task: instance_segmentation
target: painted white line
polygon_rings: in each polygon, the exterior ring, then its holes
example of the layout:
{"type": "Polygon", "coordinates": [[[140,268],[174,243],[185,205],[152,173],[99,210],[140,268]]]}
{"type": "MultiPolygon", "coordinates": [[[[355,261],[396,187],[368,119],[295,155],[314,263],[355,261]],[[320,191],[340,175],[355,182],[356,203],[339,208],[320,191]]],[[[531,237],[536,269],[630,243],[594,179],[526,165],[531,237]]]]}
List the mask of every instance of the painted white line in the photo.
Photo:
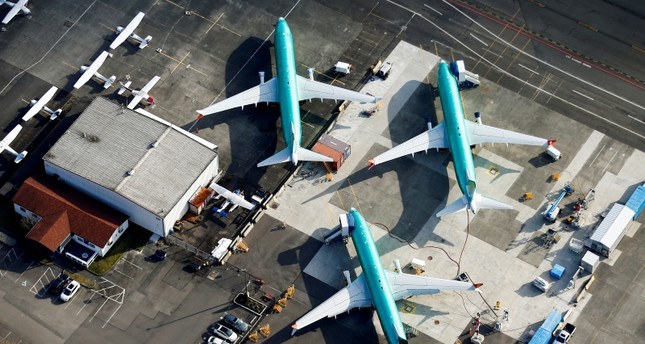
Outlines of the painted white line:
{"type": "Polygon", "coordinates": [[[520,63],[518,65],[523,68],[529,71],[534,74],[539,75],[541,74],[539,73],[538,72],[527,67],[520,63]]]}
{"type": "Polygon", "coordinates": [[[483,45],[487,47],[490,45],[487,44],[483,41],[474,35],[475,34],[469,33],[469,34],[470,36],[479,42],[483,45]]]}
{"type": "Polygon", "coordinates": [[[143,270],[143,268],[134,263],[129,261],[125,259],[121,259],[124,261],[128,263],[141,270],[143,270]]]}
{"type": "MultiPolygon", "coordinates": [[[[216,97],[209,105],[209,106],[214,104],[224,92],[228,87],[237,77],[248,64],[255,56],[268,40],[272,37],[276,29],[273,29],[269,34],[242,66],[238,71],[224,87],[216,97]]],[[[300,0],[298,0],[287,13],[284,17],[286,19],[289,15],[295,8],[299,4],[300,0]]]]}
{"type": "Polygon", "coordinates": [[[589,166],[592,166],[596,160],[597,158],[604,149],[606,145],[607,144],[603,145],[592,161],[589,166]]]}
{"type": "MultiPolygon", "coordinates": [[[[511,74],[484,57],[473,49],[466,45],[451,34],[433,22],[422,15],[407,8],[391,0],[387,2],[415,13],[421,18],[439,30],[459,44],[495,69],[509,77],[514,79],[546,94],[584,112],[638,137],[645,139],[645,136],[617,123],[611,121],[593,112],[556,95],[550,92],[544,90],[516,76],[511,74]]],[[[635,103],[623,97],[610,92],[571,74],[536,57],[527,53],[511,44],[484,27],[466,14],[447,1],[443,0],[443,2],[465,17],[469,19],[478,26],[511,48],[519,53],[524,55],[556,70],[591,87],[595,88],[603,92],[634,106],[645,111],[645,107],[635,103]]]]}
{"type": "Polygon", "coordinates": [[[602,172],[601,174],[604,175],[604,174],[606,170],[613,160],[617,154],[618,152],[616,151],[605,167],[602,172]]]}
{"type": "MultiPolygon", "coordinates": [[[[645,106],[633,102],[621,96],[604,89],[593,83],[587,81],[551,64],[532,55],[513,45],[484,27],[455,6],[446,0],[443,0],[443,2],[465,17],[472,21],[473,23],[491,35],[495,37],[500,41],[519,53],[554,69],[578,81],[625,102],[642,110],[645,110],[645,106]]],[[[464,44],[434,23],[420,15],[424,19],[472,52],[476,54],[474,50],[464,44]]],[[[496,66],[491,62],[478,55],[481,58],[495,68],[504,73],[509,74],[500,68],[496,66]]],[[[639,134],[632,131],[627,128],[620,126],[622,128],[640,137],[645,138],[645,136],[639,134]]],[[[620,125],[609,121],[600,116],[593,114],[593,115],[617,126],[620,125]]]]}
{"type": "Polygon", "coordinates": [[[435,9],[431,7],[426,4],[424,4],[424,8],[425,7],[435,12],[440,15],[444,15],[442,13],[435,9]]]}
{"type": "Polygon", "coordinates": [[[119,304],[119,306],[117,308],[108,319],[107,319],[102,327],[103,329],[106,326],[116,313],[120,308],[123,305],[119,304]]]}
{"type": "Polygon", "coordinates": [[[628,116],[628,117],[634,120],[638,121],[642,123],[645,123],[645,120],[642,120],[633,116],[629,115],[628,116]]]}
{"type": "Polygon", "coordinates": [[[113,272],[114,271],[132,280],[133,280],[133,277],[129,276],[115,268],[113,268],[113,272]]]}
{"type": "Polygon", "coordinates": [[[28,67],[17,74],[6,84],[2,90],[0,90],[0,94],[3,94],[7,87],[17,78],[41,62],[58,44],[67,34],[85,15],[94,5],[98,0],[94,0],[85,10],[72,24],[45,53],[40,59],[28,67]]]}
{"type": "Polygon", "coordinates": [[[573,89],[572,88],[572,92],[573,92],[588,99],[593,101],[595,99],[591,97],[580,92],[573,89]]]}

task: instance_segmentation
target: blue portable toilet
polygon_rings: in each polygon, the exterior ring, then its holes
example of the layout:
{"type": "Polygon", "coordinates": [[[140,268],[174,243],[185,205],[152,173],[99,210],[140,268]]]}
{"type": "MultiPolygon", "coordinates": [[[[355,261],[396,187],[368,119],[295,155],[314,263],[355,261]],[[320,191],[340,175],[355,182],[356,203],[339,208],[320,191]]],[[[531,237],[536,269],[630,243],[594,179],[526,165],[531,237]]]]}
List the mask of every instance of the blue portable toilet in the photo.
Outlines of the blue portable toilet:
{"type": "Polygon", "coordinates": [[[565,267],[562,266],[558,264],[555,264],[551,270],[550,272],[550,276],[557,280],[561,279],[565,271],[565,267]]]}

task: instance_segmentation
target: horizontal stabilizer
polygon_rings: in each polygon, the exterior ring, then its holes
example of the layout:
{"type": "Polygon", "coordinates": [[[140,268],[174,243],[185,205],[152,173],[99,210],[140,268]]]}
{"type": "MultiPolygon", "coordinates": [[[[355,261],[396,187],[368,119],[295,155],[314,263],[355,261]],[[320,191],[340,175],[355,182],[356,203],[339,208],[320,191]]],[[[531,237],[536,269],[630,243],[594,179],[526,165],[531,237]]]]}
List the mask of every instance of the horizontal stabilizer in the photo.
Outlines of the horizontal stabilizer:
{"type": "Polygon", "coordinates": [[[261,167],[282,163],[287,162],[291,160],[291,151],[289,146],[281,151],[257,164],[257,167],[261,167]]]}
{"type": "MultiPolygon", "coordinates": [[[[259,163],[256,167],[262,167],[292,161],[291,153],[291,149],[292,148],[288,147],[259,163]]],[[[298,161],[312,161],[327,162],[331,162],[334,160],[329,157],[319,153],[314,152],[305,148],[299,147],[297,153],[297,157],[298,161]]]]}
{"type": "Polygon", "coordinates": [[[436,214],[436,217],[443,217],[443,216],[452,214],[465,211],[468,207],[468,202],[465,196],[461,196],[461,197],[452,203],[447,206],[436,214]]]}
{"type": "Polygon", "coordinates": [[[314,152],[310,150],[301,147],[299,148],[298,149],[298,160],[301,161],[308,161],[329,162],[333,162],[333,159],[329,157],[319,153],[314,152]]]}
{"type": "Polygon", "coordinates": [[[513,207],[512,206],[490,198],[488,198],[482,195],[477,195],[480,197],[477,201],[477,205],[479,209],[513,209],[513,207]]]}
{"type": "Polygon", "coordinates": [[[462,196],[458,199],[436,214],[437,217],[441,217],[452,214],[464,211],[464,210],[469,209],[475,214],[479,209],[513,209],[512,206],[490,198],[481,195],[477,193],[475,193],[472,204],[470,206],[466,197],[462,196]]]}

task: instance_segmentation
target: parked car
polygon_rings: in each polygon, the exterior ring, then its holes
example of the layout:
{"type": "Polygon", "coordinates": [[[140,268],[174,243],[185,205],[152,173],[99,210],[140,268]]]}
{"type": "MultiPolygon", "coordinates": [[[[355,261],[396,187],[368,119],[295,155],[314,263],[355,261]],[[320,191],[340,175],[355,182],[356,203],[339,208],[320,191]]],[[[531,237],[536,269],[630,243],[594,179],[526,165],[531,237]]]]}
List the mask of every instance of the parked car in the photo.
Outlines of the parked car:
{"type": "Polygon", "coordinates": [[[206,343],[211,344],[223,344],[226,342],[222,339],[214,336],[210,336],[207,340],[206,343]]]}
{"type": "Polygon", "coordinates": [[[249,325],[245,322],[232,314],[226,314],[223,319],[224,323],[232,327],[236,331],[241,333],[245,332],[249,329],[249,325]]]}
{"type": "Polygon", "coordinates": [[[208,328],[209,333],[211,333],[219,337],[228,341],[228,342],[232,342],[236,341],[238,337],[236,333],[234,331],[223,325],[218,323],[215,323],[208,328]]]}
{"type": "Polygon", "coordinates": [[[67,285],[70,281],[70,279],[68,275],[63,273],[61,273],[56,279],[51,282],[49,288],[49,292],[54,295],[59,295],[67,285]]]}
{"type": "Polygon", "coordinates": [[[151,256],[151,260],[157,262],[165,260],[167,257],[167,252],[166,252],[162,250],[156,250],[154,254],[151,256]]]}
{"type": "Polygon", "coordinates": [[[65,288],[60,296],[61,301],[63,302],[67,302],[77,293],[80,288],[80,284],[78,281],[72,280],[70,282],[65,288]]]}

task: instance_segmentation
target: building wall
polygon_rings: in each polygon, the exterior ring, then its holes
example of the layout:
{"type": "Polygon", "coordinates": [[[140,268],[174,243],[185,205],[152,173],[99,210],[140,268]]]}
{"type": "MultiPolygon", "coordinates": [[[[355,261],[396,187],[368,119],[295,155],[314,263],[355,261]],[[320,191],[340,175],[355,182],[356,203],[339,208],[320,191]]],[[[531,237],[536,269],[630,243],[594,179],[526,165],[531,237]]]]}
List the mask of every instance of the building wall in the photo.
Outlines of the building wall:
{"type": "Polygon", "coordinates": [[[100,247],[98,252],[101,257],[104,257],[105,255],[114,244],[122,235],[129,226],[129,222],[127,219],[126,221],[116,228],[107,244],[103,247],[101,249],[100,247]]]}
{"type": "Polygon", "coordinates": [[[15,203],[14,204],[14,211],[18,214],[27,219],[35,225],[36,223],[40,221],[41,217],[27,209],[26,209],[19,205],[15,203]]]}
{"type": "Polygon", "coordinates": [[[129,216],[130,221],[162,237],[167,236],[171,231],[176,221],[182,218],[189,208],[188,202],[194,193],[198,190],[200,186],[207,186],[210,182],[217,174],[219,170],[219,163],[217,156],[207,167],[204,171],[195,181],[174,207],[163,217],[160,216],[146,209],[113,191],[105,188],[88,180],[61,168],[45,160],[45,170],[48,175],[56,175],[65,183],[129,216]]]}
{"type": "Polygon", "coordinates": [[[129,216],[129,221],[137,224],[160,236],[164,236],[164,230],[163,219],[155,214],[116,193],[77,175],[71,173],[45,160],[45,170],[48,175],[56,175],[66,184],[80,191],[129,216]]]}
{"type": "Polygon", "coordinates": [[[203,186],[208,186],[215,176],[219,173],[219,160],[217,156],[207,167],[201,175],[196,179],[187,192],[183,195],[179,201],[169,212],[164,221],[164,226],[166,229],[165,236],[171,232],[176,221],[181,219],[189,210],[189,201],[194,194],[203,186]]]}

